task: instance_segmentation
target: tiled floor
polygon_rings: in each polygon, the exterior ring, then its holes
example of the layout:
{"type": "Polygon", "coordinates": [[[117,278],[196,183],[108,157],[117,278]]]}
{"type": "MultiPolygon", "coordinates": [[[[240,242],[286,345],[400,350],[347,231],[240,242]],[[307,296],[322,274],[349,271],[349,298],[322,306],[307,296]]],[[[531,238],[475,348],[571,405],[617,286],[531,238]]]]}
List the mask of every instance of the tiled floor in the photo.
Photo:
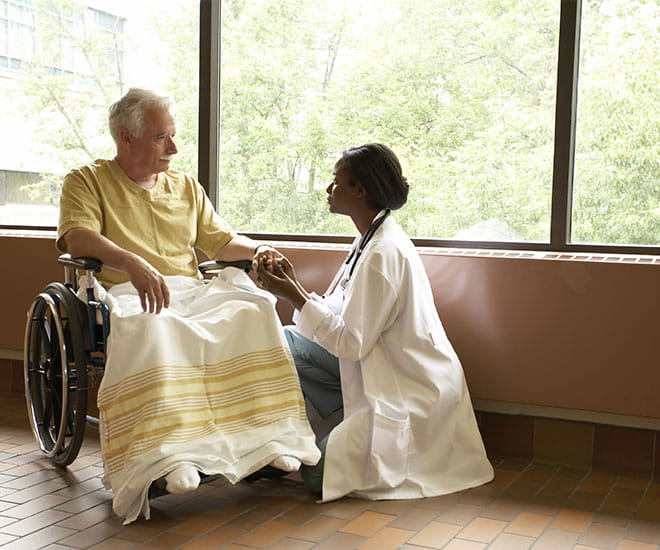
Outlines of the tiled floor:
{"type": "Polygon", "coordinates": [[[373,502],[347,498],[327,504],[316,504],[295,476],[234,486],[220,481],[205,484],[196,491],[184,496],[167,495],[152,501],[152,518],[124,526],[111,510],[110,494],[102,488],[100,478],[102,470],[98,442],[92,429],[77,460],[67,471],[54,468],[37,450],[27,423],[23,399],[4,395],[0,409],[0,546],[7,549],[36,550],[92,549],[96,550],[165,549],[265,548],[298,550],[313,548],[335,550],[356,548],[377,550],[442,548],[450,550],[516,550],[520,549],[549,550],[575,549],[660,550],[660,481],[596,471],[583,471],[503,459],[495,460],[496,479],[488,485],[449,496],[419,500],[373,502]]]}

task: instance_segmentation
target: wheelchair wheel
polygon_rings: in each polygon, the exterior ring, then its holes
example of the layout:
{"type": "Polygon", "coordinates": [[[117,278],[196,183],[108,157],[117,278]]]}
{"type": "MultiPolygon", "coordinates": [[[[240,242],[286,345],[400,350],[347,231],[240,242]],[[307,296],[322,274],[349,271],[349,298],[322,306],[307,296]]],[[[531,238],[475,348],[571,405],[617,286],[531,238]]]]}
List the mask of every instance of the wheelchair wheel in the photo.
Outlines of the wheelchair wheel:
{"type": "Polygon", "coordinates": [[[76,458],[83,440],[87,413],[87,355],[84,345],[86,307],[67,286],[60,283],[50,283],[34,300],[28,314],[25,339],[24,377],[28,414],[32,429],[41,449],[54,464],[63,467],[68,465],[76,458]]]}

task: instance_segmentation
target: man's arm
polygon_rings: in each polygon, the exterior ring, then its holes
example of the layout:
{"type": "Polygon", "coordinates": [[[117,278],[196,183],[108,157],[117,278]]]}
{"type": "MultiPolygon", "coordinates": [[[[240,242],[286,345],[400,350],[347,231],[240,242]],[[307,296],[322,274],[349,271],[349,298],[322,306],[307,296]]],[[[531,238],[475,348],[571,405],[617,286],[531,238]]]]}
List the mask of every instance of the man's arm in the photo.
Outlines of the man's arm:
{"type": "Polygon", "coordinates": [[[267,243],[254,240],[242,235],[236,235],[224,246],[217,253],[215,259],[225,261],[245,260],[247,259],[252,260],[253,265],[253,269],[256,273],[259,263],[265,263],[269,270],[273,261],[283,258],[282,254],[267,243]]]}
{"type": "Polygon", "coordinates": [[[231,261],[252,259],[255,254],[255,249],[260,243],[242,235],[236,235],[225,245],[217,252],[215,259],[225,261],[231,261]]]}
{"type": "Polygon", "coordinates": [[[138,292],[144,311],[159,313],[163,307],[169,307],[170,299],[169,291],[164,278],[160,273],[141,257],[118,246],[110,240],[100,234],[85,228],[78,227],[68,231],[63,237],[68,252],[74,257],[93,257],[98,259],[106,266],[119,271],[127,273],[131,282],[138,292]]]}

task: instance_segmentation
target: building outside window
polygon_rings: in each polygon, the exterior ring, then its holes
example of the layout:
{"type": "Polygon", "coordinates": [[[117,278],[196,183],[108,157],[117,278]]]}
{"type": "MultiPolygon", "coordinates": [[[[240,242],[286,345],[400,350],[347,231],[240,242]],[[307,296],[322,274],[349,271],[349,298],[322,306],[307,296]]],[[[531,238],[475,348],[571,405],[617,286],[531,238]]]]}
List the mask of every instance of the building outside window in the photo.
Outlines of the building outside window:
{"type": "Polygon", "coordinates": [[[107,108],[131,86],[149,87],[170,95],[186,115],[180,118],[178,134],[185,147],[172,166],[196,173],[197,145],[198,61],[199,28],[197,3],[184,0],[143,0],[136,2],[125,0],[0,0],[0,117],[5,131],[0,139],[0,226],[54,227],[57,223],[59,194],[63,176],[69,169],[96,159],[114,156],[114,144],[107,130],[107,108]],[[181,31],[173,34],[172,29],[181,27],[181,31]]]}

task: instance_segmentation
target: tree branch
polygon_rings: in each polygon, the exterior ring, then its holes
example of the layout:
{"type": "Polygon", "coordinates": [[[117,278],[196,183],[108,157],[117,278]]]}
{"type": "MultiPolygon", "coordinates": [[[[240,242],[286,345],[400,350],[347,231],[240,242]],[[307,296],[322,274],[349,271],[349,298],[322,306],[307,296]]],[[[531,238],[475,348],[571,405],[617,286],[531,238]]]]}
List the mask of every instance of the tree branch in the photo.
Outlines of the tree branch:
{"type": "Polygon", "coordinates": [[[57,109],[64,117],[69,125],[74,135],[80,149],[81,149],[93,160],[96,156],[87,147],[76,123],[69,115],[67,111],[59,100],[51,87],[48,87],[47,90],[50,97],[57,109]]]}

